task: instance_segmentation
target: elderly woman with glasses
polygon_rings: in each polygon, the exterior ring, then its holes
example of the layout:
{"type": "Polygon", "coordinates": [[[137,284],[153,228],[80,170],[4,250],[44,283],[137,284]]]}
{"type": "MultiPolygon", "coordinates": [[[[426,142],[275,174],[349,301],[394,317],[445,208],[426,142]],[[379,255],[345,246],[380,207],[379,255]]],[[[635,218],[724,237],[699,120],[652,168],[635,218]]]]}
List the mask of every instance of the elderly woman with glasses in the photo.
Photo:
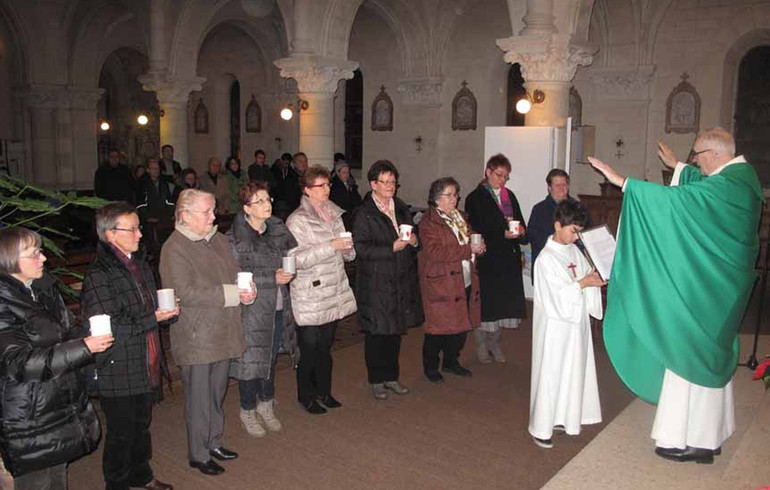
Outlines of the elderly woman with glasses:
{"type": "Polygon", "coordinates": [[[6,467],[14,477],[14,488],[18,490],[45,489],[63,490],[67,488],[67,463],[93,451],[98,445],[100,430],[96,413],[87,398],[82,368],[93,361],[93,354],[107,350],[115,340],[112,335],[82,337],[84,332],[75,322],[58,291],[55,279],[44,273],[45,256],[40,249],[42,239],[37,233],[23,228],[7,228],[0,231],[0,373],[0,400],[2,415],[0,430],[0,449],[6,467]]]}
{"type": "Polygon", "coordinates": [[[377,400],[386,400],[389,392],[404,396],[410,391],[399,382],[399,359],[401,339],[409,327],[422,324],[423,316],[417,272],[417,253],[420,244],[414,232],[406,241],[399,236],[399,227],[403,225],[414,225],[408,205],[395,196],[398,184],[399,173],[395,166],[387,160],[379,160],[370,167],[367,176],[372,191],[365,196],[362,204],[354,214],[353,223],[354,242],[358,259],[356,270],[356,296],[359,306],[358,321],[360,329],[365,332],[365,359],[373,396],[377,400]]]}
{"type": "Polygon", "coordinates": [[[297,375],[298,400],[308,412],[315,415],[326,413],[327,409],[340,407],[341,403],[331,395],[333,360],[330,352],[338,320],[356,312],[356,302],[344,268],[344,261],[353,261],[356,256],[352,240],[346,233],[341,217],[344,211],[330,200],[330,173],[324,166],[312,166],[302,174],[303,195],[298,209],[288,217],[287,226],[299,244],[288,254],[296,258],[297,275],[291,286],[291,296],[300,353],[297,375]]]}
{"type": "Polygon", "coordinates": [[[454,178],[446,177],[434,181],[430,187],[428,202],[430,206],[419,223],[419,229],[422,248],[418,255],[420,285],[426,320],[424,324],[423,362],[424,374],[433,383],[443,383],[443,377],[439,371],[439,354],[443,352],[442,371],[461,376],[471,376],[471,371],[459,364],[459,354],[464,345],[468,331],[479,325],[481,308],[478,276],[474,259],[485,252],[484,242],[472,243],[471,237],[472,231],[465,217],[457,208],[460,186],[454,178]]]}
{"type": "Polygon", "coordinates": [[[176,207],[175,230],[163,246],[160,262],[160,272],[164,287],[173,288],[181,303],[181,311],[177,323],[171,327],[171,346],[174,360],[180,365],[185,403],[189,465],[206,475],[217,475],[225,471],[212,457],[222,461],[234,459],[239,455],[223,446],[224,426],[223,402],[228,382],[231,359],[242,357],[246,347],[242,325],[240,305],[249,305],[255,301],[257,293],[253,283],[248,290],[239,290],[236,281],[239,265],[232,255],[228,238],[218,232],[214,224],[215,196],[207,192],[194,189],[185,189],[180,195],[176,207]]]}
{"type": "Polygon", "coordinates": [[[496,154],[487,161],[485,178],[467,198],[465,208],[471,227],[482,235],[488,251],[477,259],[481,293],[481,325],[474,331],[477,342],[477,356],[482,363],[490,363],[490,352],[496,362],[506,362],[499,344],[502,328],[517,328],[522,318],[526,318],[526,308],[524,295],[520,244],[526,243],[523,217],[516,196],[504,186],[508,180],[511,169],[510,161],[502,154],[496,154]],[[518,226],[514,226],[510,221],[518,221],[518,226]]]}
{"type": "Polygon", "coordinates": [[[282,345],[294,359],[296,352],[296,334],[288,288],[288,284],[294,277],[294,273],[282,270],[282,260],[289,250],[297,246],[297,242],[280,219],[272,215],[272,200],[265,182],[252,182],[241,187],[239,191],[241,210],[236,216],[228,233],[232,252],[239,264],[241,271],[251,272],[259,294],[254,304],[243,308],[242,315],[246,345],[246,350],[241,357],[232,361],[230,376],[239,380],[240,408],[240,419],[247,433],[254,437],[263,437],[269,431],[281,431],[282,425],[275,415],[275,370],[277,355],[282,345]]]}

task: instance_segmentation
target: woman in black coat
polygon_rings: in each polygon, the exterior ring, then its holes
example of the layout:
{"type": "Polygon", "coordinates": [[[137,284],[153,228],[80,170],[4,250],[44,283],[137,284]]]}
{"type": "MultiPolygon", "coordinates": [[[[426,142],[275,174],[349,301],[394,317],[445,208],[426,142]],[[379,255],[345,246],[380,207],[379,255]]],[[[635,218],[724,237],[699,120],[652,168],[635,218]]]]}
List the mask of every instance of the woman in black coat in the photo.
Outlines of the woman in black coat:
{"type": "Polygon", "coordinates": [[[94,450],[97,446],[100,434],[97,416],[87,397],[83,375],[79,370],[93,361],[93,353],[105,351],[114,341],[112,335],[82,338],[82,330],[76,326],[57,289],[54,278],[44,274],[45,255],[40,250],[42,240],[38,234],[23,228],[7,228],[0,231],[0,391],[2,410],[2,427],[0,431],[0,451],[6,467],[14,477],[15,490],[46,488],[64,489],[67,485],[66,464],[94,450]]]}
{"type": "Polygon", "coordinates": [[[359,327],[365,334],[365,356],[369,380],[376,400],[387,399],[389,389],[397,394],[406,394],[409,390],[399,383],[399,357],[401,338],[408,328],[422,323],[424,319],[417,270],[417,254],[419,247],[416,234],[412,234],[411,241],[400,241],[398,229],[401,224],[413,225],[411,214],[407,205],[394,196],[399,175],[394,165],[385,159],[374,163],[367,175],[372,191],[365,198],[353,216],[353,237],[357,256],[356,273],[356,295],[359,327]]]}
{"type": "Polygon", "coordinates": [[[474,331],[477,341],[477,355],[482,363],[490,362],[489,353],[498,362],[505,362],[505,358],[499,346],[500,328],[517,328],[520,320],[526,317],[526,310],[523,285],[520,244],[525,242],[524,220],[516,197],[505,185],[511,170],[510,162],[503,154],[491,156],[487,164],[485,172],[486,177],[467,198],[465,208],[472,228],[482,234],[488,251],[477,259],[481,294],[481,326],[474,331]],[[520,224],[516,233],[509,230],[509,222],[516,219],[520,224]]]}

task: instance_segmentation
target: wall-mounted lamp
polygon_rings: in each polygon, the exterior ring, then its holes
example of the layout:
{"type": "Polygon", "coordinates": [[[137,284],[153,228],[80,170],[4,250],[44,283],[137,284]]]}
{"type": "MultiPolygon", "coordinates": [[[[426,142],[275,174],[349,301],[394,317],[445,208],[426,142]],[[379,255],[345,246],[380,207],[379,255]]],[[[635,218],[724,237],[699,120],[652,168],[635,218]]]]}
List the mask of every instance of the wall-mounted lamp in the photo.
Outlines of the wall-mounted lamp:
{"type": "Polygon", "coordinates": [[[100,126],[99,126],[102,131],[105,132],[109,131],[111,127],[108,121],[105,120],[100,123],[100,126]]]}
{"type": "Polygon", "coordinates": [[[140,114],[137,118],[137,123],[142,126],[144,126],[148,124],[149,120],[148,116],[147,116],[144,114],[140,114]]]}
{"type": "Polygon", "coordinates": [[[516,102],[516,111],[522,114],[527,114],[531,109],[533,104],[537,104],[542,103],[545,99],[545,95],[543,91],[538,89],[533,92],[531,96],[527,93],[525,97],[516,102]]]}
{"type": "Polygon", "coordinates": [[[416,150],[417,152],[421,152],[422,148],[422,144],[423,140],[422,140],[421,136],[418,135],[415,139],[414,141],[416,145],[416,150]]]}
{"type": "MultiPolygon", "coordinates": [[[[288,121],[292,119],[294,114],[294,104],[290,103],[284,108],[280,111],[280,117],[284,120],[288,121]]],[[[301,111],[306,111],[309,107],[309,102],[305,100],[299,99],[297,105],[301,111]]]]}

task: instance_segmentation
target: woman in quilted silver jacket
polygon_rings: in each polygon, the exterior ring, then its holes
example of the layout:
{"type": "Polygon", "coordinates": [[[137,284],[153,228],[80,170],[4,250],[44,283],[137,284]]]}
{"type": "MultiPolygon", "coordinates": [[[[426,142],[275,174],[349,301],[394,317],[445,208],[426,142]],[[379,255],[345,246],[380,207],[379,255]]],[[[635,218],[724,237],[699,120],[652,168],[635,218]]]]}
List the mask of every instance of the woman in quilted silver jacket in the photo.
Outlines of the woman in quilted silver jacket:
{"type": "Polygon", "coordinates": [[[303,194],[299,208],[287,219],[287,226],[299,245],[288,252],[296,258],[297,275],[290,288],[293,311],[297,327],[297,334],[300,356],[297,372],[298,400],[310,414],[325,414],[327,408],[336,408],[342,405],[331,395],[332,369],[333,362],[330,351],[338,321],[356,311],[356,303],[344,269],[344,261],[355,260],[352,238],[346,234],[341,217],[344,211],[329,200],[330,190],[330,175],[328,170],[321,166],[311,166],[303,175],[303,194]]]}

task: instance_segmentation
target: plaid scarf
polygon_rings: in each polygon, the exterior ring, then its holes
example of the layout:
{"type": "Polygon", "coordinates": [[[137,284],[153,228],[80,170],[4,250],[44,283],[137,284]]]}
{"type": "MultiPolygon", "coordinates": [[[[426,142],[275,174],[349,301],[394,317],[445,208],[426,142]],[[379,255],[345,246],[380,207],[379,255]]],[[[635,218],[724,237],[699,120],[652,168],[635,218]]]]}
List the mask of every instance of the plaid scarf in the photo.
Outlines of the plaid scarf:
{"type": "Polygon", "coordinates": [[[514,218],[512,203],[506,187],[501,187],[500,192],[500,196],[499,200],[494,190],[489,184],[486,180],[482,184],[492,196],[495,201],[503,214],[505,218],[514,218]]]}
{"type": "MultiPolygon", "coordinates": [[[[154,315],[155,307],[153,296],[147,287],[140,267],[137,261],[133,260],[111,244],[108,244],[118,258],[128,269],[138,288],[145,309],[144,313],[149,313],[154,315]]],[[[153,388],[159,386],[161,370],[160,363],[160,348],[158,330],[154,329],[146,333],[148,372],[150,383],[153,388]]]]}

